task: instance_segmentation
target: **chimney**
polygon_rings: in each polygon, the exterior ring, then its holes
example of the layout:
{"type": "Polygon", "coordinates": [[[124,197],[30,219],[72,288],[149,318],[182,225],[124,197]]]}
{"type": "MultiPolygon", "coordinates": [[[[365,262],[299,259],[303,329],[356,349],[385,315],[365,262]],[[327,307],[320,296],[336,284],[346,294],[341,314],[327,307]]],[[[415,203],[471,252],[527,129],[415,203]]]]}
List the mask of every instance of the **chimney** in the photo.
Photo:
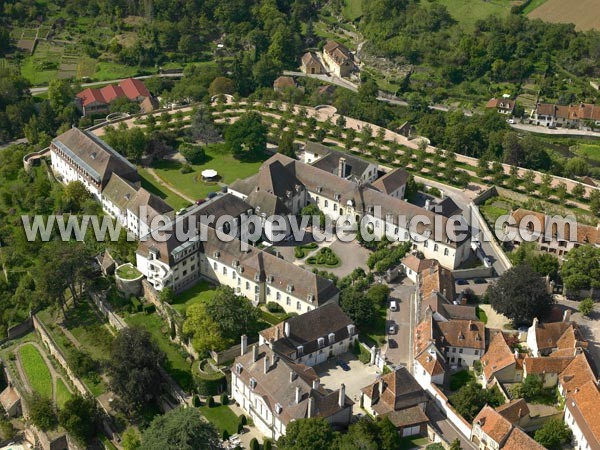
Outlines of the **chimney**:
{"type": "Polygon", "coordinates": [[[537,317],[536,316],[533,320],[532,326],[534,329],[538,327],[538,325],[539,321],[537,317]]]}
{"type": "Polygon", "coordinates": [[[514,355],[515,359],[518,359],[519,357],[519,351],[516,347],[514,350],[514,355]]]}
{"type": "Polygon", "coordinates": [[[345,385],[342,383],[339,390],[338,404],[340,408],[343,408],[345,405],[345,385]]]}
{"type": "Polygon", "coordinates": [[[318,378],[312,381],[312,387],[314,390],[318,390],[320,385],[320,382],[318,378]]]}
{"type": "Polygon", "coordinates": [[[568,309],[564,311],[563,318],[563,322],[570,322],[571,320],[571,310],[568,309]]]}
{"type": "Polygon", "coordinates": [[[295,378],[295,374],[294,371],[290,371],[290,373],[289,382],[291,383],[293,382],[295,378]]]}
{"type": "Polygon", "coordinates": [[[381,396],[383,393],[385,386],[384,382],[382,378],[380,378],[379,381],[379,395],[381,396]]]}
{"type": "Polygon", "coordinates": [[[346,170],[346,160],[344,157],[340,157],[339,159],[338,170],[338,176],[342,178],[345,178],[346,170]]]}
{"type": "Polygon", "coordinates": [[[258,359],[258,345],[254,345],[252,348],[253,362],[256,362],[258,359]]]}
{"type": "Polygon", "coordinates": [[[307,417],[310,418],[314,416],[315,410],[314,398],[311,395],[308,400],[308,406],[307,417]]]}
{"type": "Polygon", "coordinates": [[[296,404],[299,404],[301,400],[301,391],[299,386],[297,386],[295,392],[295,396],[296,404]]]}
{"type": "Polygon", "coordinates": [[[288,321],[287,321],[285,322],[284,323],[284,334],[286,337],[290,337],[290,326],[288,321]]]}
{"type": "Polygon", "coordinates": [[[266,374],[270,368],[269,361],[270,363],[269,356],[265,356],[264,361],[264,373],[266,374]]]}
{"type": "Polygon", "coordinates": [[[247,340],[248,342],[247,335],[246,335],[245,334],[241,336],[241,355],[243,355],[246,353],[247,349],[247,340]]]}

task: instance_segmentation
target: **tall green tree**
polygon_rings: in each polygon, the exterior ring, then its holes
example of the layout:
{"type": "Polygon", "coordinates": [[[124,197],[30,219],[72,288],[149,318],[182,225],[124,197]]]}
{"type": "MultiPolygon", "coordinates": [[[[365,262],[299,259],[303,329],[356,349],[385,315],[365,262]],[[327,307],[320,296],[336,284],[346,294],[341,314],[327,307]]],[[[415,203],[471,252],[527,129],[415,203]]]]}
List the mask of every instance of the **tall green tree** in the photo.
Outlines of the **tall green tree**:
{"type": "Polygon", "coordinates": [[[96,436],[100,419],[100,412],[95,399],[92,396],[84,397],[77,395],[67,401],[59,412],[59,423],[69,432],[70,436],[82,444],[90,443],[92,439],[96,436]]]}
{"type": "Polygon", "coordinates": [[[229,151],[238,159],[253,159],[262,154],[266,150],[267,136],[267,126],[263,123],[260,115],[255,112],[248,112],[243,115],[235,122],[227,127],[225,134],[225,144],[229,151]]]}
{"type": "Polygon", "coordinates": [[[321,450],[331,448],[334,440],[334,435],[329,423],[322,418],[308,418],[296,420],[290,423],[286,429],[286,434],[277,441],[277,448],[281,450],[321,450]]]}

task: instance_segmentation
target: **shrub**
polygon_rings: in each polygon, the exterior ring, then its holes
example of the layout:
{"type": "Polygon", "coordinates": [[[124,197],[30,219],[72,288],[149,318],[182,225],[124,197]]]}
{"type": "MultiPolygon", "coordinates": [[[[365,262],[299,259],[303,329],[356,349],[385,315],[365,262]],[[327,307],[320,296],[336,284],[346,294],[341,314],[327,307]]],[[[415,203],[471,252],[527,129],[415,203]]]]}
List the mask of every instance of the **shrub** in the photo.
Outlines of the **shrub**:
{"type": "Polygon", "coordinates": [[[250,446],[249,444],[250,450],[260,450],[260,446],[257,439],[256,438],[252,438],[251,442],[250,440],[250,446]]]}
{"type": "Polygon", "coordinates": [[[184,157],[189,164],[199,164],[203,163],[206,158],[205,152],[203,148],[199,146],[195,145],[188,144],[184,144],[179,147],[180,152],[184,157]]]}
{"type": "Polygon", "coordinates": [[[278,303],[270,301],[269,303],[268,301],[266,306],[268,311],[272,313],[282,313],[286,311],[278,304],[278,303]]]}
{"type": "Polygon", "coordinates": [[[227,405],[228,403],[228,397],[226,393],[223,393],[220,397],[220,401],[221,405],[227,405]]]}
{"type": "Polygon", "coordinates": [[[214,407],[215,405],[214,398],[211,396],[210,395],[207,399],[207,401],[206,405],[210,408],[214,407]]]}
{"type": "Polygon", "coordinates": [[[133,313],[140,312],[142,308],[142,304],[140,300],[137,298],[132,298],[131,303],[131,309],[133,313]]]}
{"type": "Polygon", "coordinates": [[[230,437],[228,432],[225,428],[222,433],[222,439],[223,441],[227,441],[229,438],[230,437]]]}
{"type": "Polygon", "coordinates": [[[263,450],[271,450],[272,448],[272,442],[268,439],[266,439],[263,444],[263,450]]]}
{"type": "Polygon", "coordinates": [[[237,433],[240,434],[243,432],[244,425],[240,422],[239,424],[238,422],[237,429],[237,433]]]}
{"type": "Polygon", "coordinates": [[[583,300],[582,300],[579,305],[579,312],[586,316],[590,316],[594,309],[594,304],[595,304],[592,298],[587,298],[583,300]]]}
{"type": "Polygon", "coordinates": [[[199,407],[201,406],[201,402],[199,396],[195,394],[193,397],[192,402],[193,406],[195,407],[199,407]]]}
{"type": "Polygon", "coordinates": [[[239,418],[239,423],[243,426],[247,425],[247,418],[246,416],[242,414],[239,418]]]}
{"type": "Polygon", "coordinates": [[[192,166],[188,164],[183,164],[180,170],[180,172],[183,174],[188,174],[193,172],[193,170],[192,166]]]}
{"type": "Polygon", "coordinates": [[[143,312],[146,314],[151,314],[155,312],[155,308],[156,309],[154,304],[149,303],[143,305],[143,312]]]}

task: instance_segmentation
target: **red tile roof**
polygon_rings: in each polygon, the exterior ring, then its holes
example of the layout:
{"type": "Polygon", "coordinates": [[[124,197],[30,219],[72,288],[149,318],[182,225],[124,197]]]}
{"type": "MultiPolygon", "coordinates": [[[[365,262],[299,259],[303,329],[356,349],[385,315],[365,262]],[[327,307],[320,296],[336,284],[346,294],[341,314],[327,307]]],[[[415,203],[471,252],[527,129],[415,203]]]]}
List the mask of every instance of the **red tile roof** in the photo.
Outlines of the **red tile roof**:
{"type": "Polygon", "coordinates": [[[122,80],[119,85],[126,96],[130,99],[135,99],[139,97],[150,97],[150,93],[143,82],[137,79],[131,78],[127,78],[129,79],[122,80]]]}
{"type": "Polygon", "coordinates": [[[99,89],[88,88],[76,94],[78,95],[76,96],[82,100],[83,106],[87,106],[92,103],[96,102],[101,103],[106,103],[106,102],[99,89]]]}
{"type": "Polygon", "coordinates": [[[117,98],[122,97],[125,95],[122,89],[117,85],[108,85],[100,89],[100,92],[106,103],[110,103],[117,98]]]}
{"type": "Polygon", "coordinates": [[[109,85],[105,86],[100,89],[92,88],[87,88],[76,95],[82,100],[82,102],[84,107],[95,102],[106,104],[110,103],[117,98],[126,97],[133,101],[141,97],[150,97],[150,93],[142,81],[131,78],[123,80],[117,85],[109,85]]]}

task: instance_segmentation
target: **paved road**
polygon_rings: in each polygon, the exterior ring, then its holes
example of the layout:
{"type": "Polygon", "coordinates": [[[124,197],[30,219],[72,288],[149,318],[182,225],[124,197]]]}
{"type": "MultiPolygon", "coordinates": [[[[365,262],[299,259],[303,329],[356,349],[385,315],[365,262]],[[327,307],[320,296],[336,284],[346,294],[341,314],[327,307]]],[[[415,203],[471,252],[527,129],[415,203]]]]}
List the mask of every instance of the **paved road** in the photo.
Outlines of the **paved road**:
{"type": "MultiPolygon", "coordinates": [[[[133,78],[142,80],[154,77],[171,78],[180,78],[184,75],[181,73],[166,73],[164,74],[158,74],[141,76],[133,77],[133,78]]],[[[81,84],[81,87],[90,87],[104,85],[113,83],[117,83],[127,78],[120,78],[122,79],[117,79],[102,81],[86,83],[81,84]]],[[[48,86],[41,87],[34,87],[30,89],[31,94],[36,95],[44,93],[48,90],[48,86]]]]}
{"type": "Polygon", "coordinates": [[[415,323],[414,313],[413,296],[415,289],[414,285],[409,279],[404,279],[402,284],[394,285],[389,286],[393,289],[390,295],[390,300],[395,300],[398,304],[398,310],[394,312],[388,309],[386,324],[387,342],[383,349],[386,359],[395,365],[403,365],[412,371],[413,350],[412,345],[413,328],[415,323]],[[389,326],[396,325],[396,332],[391,335],[388,334],[389,326]]]}
{"type": "Polygon", "coordinates": [[[461,433],[458,430],[443,414],[431,400],[427,407],[426,413],[430,420],[431,425],[435,427],[443,436],[446,441],[452,443],[455,439],[459,439],[461,443],[461,448],[464,450],[475,450],[477,447],[471,442],[461,433]]]}

